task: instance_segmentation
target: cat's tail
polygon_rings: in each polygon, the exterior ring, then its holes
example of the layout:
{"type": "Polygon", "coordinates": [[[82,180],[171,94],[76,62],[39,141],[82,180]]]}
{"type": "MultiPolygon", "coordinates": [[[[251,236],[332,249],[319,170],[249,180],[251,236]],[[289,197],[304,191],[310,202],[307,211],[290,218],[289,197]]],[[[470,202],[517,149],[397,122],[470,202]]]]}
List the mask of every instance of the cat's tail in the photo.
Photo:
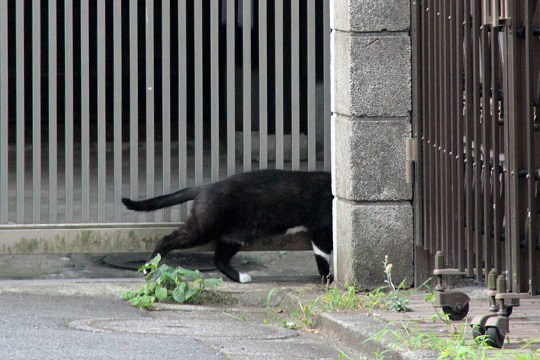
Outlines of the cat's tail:
{"type": "Polygon", "coordinates": [[[144,211],[148,212],[172,206],[177,205],[192,200],[198,195],[202,188],[203,187],[193,186],[195,187],[190,187],[168,194],[144,200],[137,201],[126,198],[122,198],[122,202],[128,209],[136,211],[144,211]]]}

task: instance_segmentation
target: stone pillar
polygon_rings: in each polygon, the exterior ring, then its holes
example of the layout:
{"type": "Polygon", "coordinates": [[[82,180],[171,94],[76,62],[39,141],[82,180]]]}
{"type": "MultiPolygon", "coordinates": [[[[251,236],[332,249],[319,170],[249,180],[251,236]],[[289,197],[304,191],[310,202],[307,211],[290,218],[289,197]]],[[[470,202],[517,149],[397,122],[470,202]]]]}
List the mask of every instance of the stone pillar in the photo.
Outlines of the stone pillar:
{"type": "Polygon", "coordinates": [[[405,152],[404,139],[411,135],[410,115],[411,105],[411,45],[409,33],[410,21],[409,0],[333,0],[332,47],[333,76],[332,83],[332,133],[334,212],[334,269],[338,283],[353,283],[362,288],[371,289],[384,284],[383,261],[386,254],[392,264],[395,284],[406,278],[409,285],[413,283],[413,235],[412,188],[404,181],[405,152]]]}

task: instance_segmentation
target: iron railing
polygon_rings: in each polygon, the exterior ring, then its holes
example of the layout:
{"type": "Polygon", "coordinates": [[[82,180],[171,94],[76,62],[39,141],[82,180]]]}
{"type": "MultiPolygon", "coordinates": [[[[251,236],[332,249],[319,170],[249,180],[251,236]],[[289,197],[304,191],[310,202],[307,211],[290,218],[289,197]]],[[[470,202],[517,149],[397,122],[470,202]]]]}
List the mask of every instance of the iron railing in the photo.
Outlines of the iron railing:
{"type": "MultiPolygon", "coordinates": [[[[538,223],[540,167],[540,134],[539,130],[540,83],[540,3],[535,0],[423,0],[412,2],[413,27],[414,97],[413,127],[417,148],[415,199],[417,218],[416,244],[418,253],[438,254],[434,273],[439,279],[444,275],[465,275],[486,282],[491,271],[491,287],[495,288],[495,276],[501,275],[501,288],[497,295],[493,294],[493,306],[499,304],[499,312],[516,305],[518,297],[540,294],[540,227],[538,223]]],[[[483,332],[492,327],[490,337],[494,343],[506,334],[508,323],[492,314],[475,322],[483,332]]],[[[465,304],[445,304],[446,298],[439,304],[455,315],[466,315],[465,304]]]]}

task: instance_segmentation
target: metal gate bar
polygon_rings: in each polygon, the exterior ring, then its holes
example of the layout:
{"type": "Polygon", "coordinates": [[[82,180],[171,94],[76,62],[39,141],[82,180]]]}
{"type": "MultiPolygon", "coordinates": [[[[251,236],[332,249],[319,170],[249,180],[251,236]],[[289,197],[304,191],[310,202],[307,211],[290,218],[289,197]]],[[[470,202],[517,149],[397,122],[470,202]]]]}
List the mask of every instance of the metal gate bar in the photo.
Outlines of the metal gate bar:
{"type": "Polygon", "coordinates": [[[416,244],[432,254],[440,250],[444,252],[444,265],[485,282],[490,269],[506,274],[511,292],[536,294],[540,290],[538,258],[540,254],[540,237],[538,224],[538,190],[540,159],[538,115],[540,84],[540,16],[539,3],[535,1],[511,1],[466,0],[454,1],[428,0],[413,4],[415,109],[413,113],[414,128],[421,160],[416,175],[422,186],[416,186],[418,197],[415,201],[423,215],[415,225],[422,227],[423,238],[416,238],[416,244]]]}
{"type": "Polygon", "coordinates": [[[276,62],[275,67],[276,72],[275,76],[276,90],[275,96],[276,110],[276,167],[281,168],[284,166],[284,156],[282,151],[284,143],[283,137],[284,131],[284,94],[283,92],[284,64],[283,60],[284,56],[283,33],[284,35],[283,24],[283,14],[284,0],[275,0],[275,29],[276,33],[275,40],[275,50],[276,54],[275,59],[276,62]]]}
{"type": "Polygon", "coordinates": [[[259,90],[260,98],[259,111],[260,127],[259,135],[260,145],[259,149],[260,153],[260,168],[268,168],[268,141],[267,137],[268,133],[268,103],[267,99],[268,95],[268,65],[266,60],[268,57],[268,50],[267,52],[268,42],[267,38],[268,34],[268,21],[267,0],[259,0],[259,48],[259,90]]]}
{"type": "Polygon", "coordinates": [[[108,2],[84,0],[16,1],[0,0],[0,227],[11,228],[25,226],[69,223],[75,226],[107,224],[175,223],[187,217],[187,205],[148,214],[129,212],[121,206],[121,196],[150,197],[192,184],[216,181],[239,171],[268,168],[330,170],[330,49],[329,2],[266,0],[213,0],[206,2],[187,0],[108,2]]]}
{"type": "MultiPolygon", "coordinates": [[[[0,222],[5,223],[8,218],[8,202],[9,198],[8,185],[8,171],[2,171],[8,167],[8,125],[7,121],[0,121],[0,208],[0,222]]],[[[0,0],[0,53],[7,54],[8,48],[8,5],[7,0],[0,0]]],[[[8,119],[8,81],[0,81],[0,119],[8,119]]],[[[0,58],[0,79],[8,79],[8,58],[4,56],[0,58]]]]}
{"type": "Polygon", "coordinates": [[[121,222],[122,205],[120,201],[122,196],[122,185],[124,180],[122,168],[123,159],[122,152],[122,132],[123,128],[122,119],[123,106],[122,99],[122,75],[123,71],[128,71],[128,69],[123,68],[121,51],[123,43],[122,40],[122,0],[114,0],[113,11],[113,16],[116,20],[113,24],[113,47],[114,51],[113,58],[113,67],[114,75],[113,79],[114,85],[113,92],[114,100],[113,104],[114,128],[115,129],[113,142],[114,156],[114,183],[113,188],[114,210],[114,222],[121,222]]]}

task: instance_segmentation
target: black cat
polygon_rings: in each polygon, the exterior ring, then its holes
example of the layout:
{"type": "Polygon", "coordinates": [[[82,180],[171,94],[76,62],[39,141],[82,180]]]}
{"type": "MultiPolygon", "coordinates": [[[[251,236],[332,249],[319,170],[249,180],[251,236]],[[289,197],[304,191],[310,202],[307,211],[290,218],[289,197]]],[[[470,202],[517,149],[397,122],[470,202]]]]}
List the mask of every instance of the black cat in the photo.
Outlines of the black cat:
{"type": "Polygon", "coordinates": [[[277,170],[262,170],[234,175],[229,178],[212,184],[189,187],[170,194],[140,201],[123,198],[122,202],[127,208],[137,211],[151,211],[183,203],[194,199],[190,217],[177,230],[163,238],[152,253],[151,258],[159,254],[164,258],[171,250],[188,248],[212,242],[216,243],[214,262],[218,269],[233,281],[245,283],[252,280],[248,273],[240,273],[230,265],[231,258],[245,245],[259,238],[303,231],[310,235],[319,273],[326,280],[331,281],[329,262],[333,247],[332,232],[332,209],[331,174],[323,172],[308,172],[277,170]]]}

